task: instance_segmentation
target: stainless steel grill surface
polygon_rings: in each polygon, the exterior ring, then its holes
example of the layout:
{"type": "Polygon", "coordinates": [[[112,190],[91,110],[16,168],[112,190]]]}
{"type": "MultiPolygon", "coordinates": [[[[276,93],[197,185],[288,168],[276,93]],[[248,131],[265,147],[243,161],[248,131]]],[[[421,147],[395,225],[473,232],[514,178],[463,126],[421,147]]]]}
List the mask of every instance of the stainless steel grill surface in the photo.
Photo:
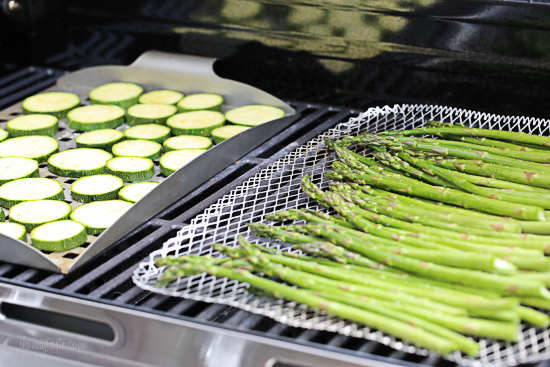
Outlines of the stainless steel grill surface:
{"type": "MultiPolygon", "coordinates": [[[[420,105],[397,105],[393,107],[371,108],[359,116],[336,126],[273,163],[222,197],[178,232],[177,236],[167,241],[161,249],[152,253],[149,260],[140,264],[133,277],[135,283],[144,289],[166,295],[235,306],[248,311],[273,318],[278,321],[292,326],[336,332],[345,335],[377,341],[402,351],[426,356],[432,353],[362,326],[292,302],[253,295],[247,292],[247,284],[203,274],[179,279],[167,287],[155,287],[154,284],[165,268],[156,268],[154,258],[158,256],[195,254],[204,255],[220,255],[209,246],[216,242],[237,247],[236,239],[239,234],[279,249],[286,249],[289,245],[279,241],[258,240],[247,228],[246,223],[265,221],[265,215],[282,209],[297,208],[321,209],[300,190],[300,178],[306,174],[311,174],[313,181],[322,187],[327,187],[328,180],[322,177],[335,159],[335,155],[325,149],[324,138],[334,139],[367,131],[372,132],[419,127],[429,120],[459,123],[473,127],[520,131],[532,134],[548,135],[550,121],[523,117],[500,116],[447,107],[420,105]]],[[[481,352],[479,357],[475,359],[464,356],[457,352],[445,357],[463,366],[504,366],[537,361],[550,357],[550,330],[541,330],[523,324],[518,343],[513,344],[487,339],[480,339],[481,352]]]]}

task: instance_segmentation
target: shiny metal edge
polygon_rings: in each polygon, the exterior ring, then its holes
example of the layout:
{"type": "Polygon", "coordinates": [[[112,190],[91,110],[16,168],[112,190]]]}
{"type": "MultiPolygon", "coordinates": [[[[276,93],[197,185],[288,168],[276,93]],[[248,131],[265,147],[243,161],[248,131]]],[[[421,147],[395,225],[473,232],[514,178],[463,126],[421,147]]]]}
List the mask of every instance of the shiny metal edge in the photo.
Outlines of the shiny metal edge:
{"type": "MultiPolygon", "coordinates": [[[[6,347],[23,349],[30,353],[46,353],[50,356],[81,363],[87,363],[104,366],[140,366],[149,365],[169,367],[173,366],[236,367],[271,367],[278,362],[291,366],[314,367],[356,367],[360,366],[379,367],[388,367],[396,365],[381,361],[363,358],[275,339],[145,312],[108,305],[6,284],[0,284],[0,305],[6,302],[17,305],[37,308],[89,320],[96,320],[110,325],[115,332],[115,341],[109,342],[30,323],[9,319],[0,312],[0,344],[6,347]],[[61,348],[54,345],[56,340],[68,345],[79,346],[71,348],[61,348]],[[41,349],[48,340],[52,342],[41,349]]],[[[0,361],[2,356],[2,349],[0,349],[0,361]]]]}

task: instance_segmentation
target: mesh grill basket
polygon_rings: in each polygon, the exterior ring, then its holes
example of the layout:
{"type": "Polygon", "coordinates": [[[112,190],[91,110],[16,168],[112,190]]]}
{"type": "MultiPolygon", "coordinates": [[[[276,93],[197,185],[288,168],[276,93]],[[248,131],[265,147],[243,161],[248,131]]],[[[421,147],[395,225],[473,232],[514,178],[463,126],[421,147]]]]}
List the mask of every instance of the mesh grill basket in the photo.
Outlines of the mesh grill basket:
{"type": "MultiPolygon", "coordinates": [[[[296,208],[322,209],[300,191],[300,178],[306,174],[311,174],[313,182],[321,187],[327,187],[328,181],[322,177],[335,159],[335,155],[325,149],[323,138],[334,139],[366,132],[373,132],[420,127],[428,120],[459,123],[472,127],[526,132],[530,134],[549,135],[549,121],[534,118],[501,116],[447,107],[420,105],[397,105],[393,107],[371,108],[359,116],[336,126],[275,162],[220,199],[195,218],[173,238],[167,241],[161,249],[152,253],[147,261],[142,262],[136,270],[133,279],[136,284],[142,288],[157,293],[201,301],[230,305],[250,312],[267,316],[290,326],[335,332],[355,337],[373,340],[405,352],[426,355],[435,353],[406,343],[377,331],[286,300],[277,300],[248,293],[248,284],[203,274],[179,279],[167,287],[154,287],[155,283],[165,269],[155,267],[154,260],[157,256],[178,255],[220,255],[209,246],[215,242],[235,247],[237,235],[243,235],[253,242],[287,251],[294,251],[284,242],[260,238],[249,231],[245,223],[254,222],[273,223],[264,219],[266,214],[285,209],[296,208]]],[[[445,357],[463,366],[510,366],[550,358],[550,332],[522,324],[518,343],[499,342],[491,339],[480,339],[481,354],[474,359],[456,352],[445,357]]]]}

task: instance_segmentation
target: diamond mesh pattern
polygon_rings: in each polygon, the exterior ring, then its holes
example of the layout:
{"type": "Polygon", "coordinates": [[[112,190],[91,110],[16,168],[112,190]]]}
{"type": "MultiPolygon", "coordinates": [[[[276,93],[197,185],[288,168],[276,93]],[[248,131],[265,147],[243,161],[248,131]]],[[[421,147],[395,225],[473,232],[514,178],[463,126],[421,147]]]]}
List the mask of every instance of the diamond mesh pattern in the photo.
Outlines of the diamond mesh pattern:
{"type": "MultiPolygon", "coordinates": [[[[376,341],[402,351],[423,355],[435,354],[430,351],[418,348],[377,331],[286,300],[276,300],[247,292],[248,284],[203,274],[179,279],[167,287],[154,287],[156,280],[162,275],[164,268],[157,268],[154,263],[155,257],[171,255],[218,255],[210,245],[215,242],[237,247],[236,236],[243,235],[254,242],[282,250],[293,251],[285,242],[257,237],[247,229],[246,222],[272,223],[264,219],[265,215],[282,209],[297,208],[322,209],[300,191],[300,179],[304,174],[311,173],[313,182],[325,188],[328,182],[322,175],[336,157],[325,149],[323,139],[327,137],[333,139],[352,134],[418,127],[431,120],[464,124],[468,126],[492,129],[521,131],[532,134],[549,135],[549,121],[522,117],[501,116],[447,107],[420,105],[397,105],[393,107],[371,108],[358,117],[336,126],[272,164],[220,199],[195,218],[173,238],[167,241],[161,249],[152,253],[148,260],[141,263],[134,273],[133,280],[139,286],[150,291],[167,295],[234,306],[258,314],[264,315],[291,326],[336,332],[342,334],[376,341]]],[[[478,358],[469,358],[457,352],[445,357],[463,366],[509,366],[550,358],[550,331],[522,325],[518,343],[513,344],[487,339],[480,339],[481,352],[478,358]]]]}

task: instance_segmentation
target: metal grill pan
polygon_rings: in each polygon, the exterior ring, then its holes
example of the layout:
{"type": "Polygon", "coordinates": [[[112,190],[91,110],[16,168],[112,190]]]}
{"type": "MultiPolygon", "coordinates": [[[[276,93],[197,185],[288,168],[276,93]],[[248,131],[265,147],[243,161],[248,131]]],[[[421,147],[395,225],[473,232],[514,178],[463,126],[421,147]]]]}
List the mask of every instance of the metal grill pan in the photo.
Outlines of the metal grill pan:
{"type": "MultiPolygon", "coordinates": [[[[265,215],[281,209],[299,208],[322,209],[302,193],[299,185],[300,179],[304,174],[311,174],[314,182],[322,187],[326,187],[328,181],[321,177],[335,159],[334,154],[326,150],[323,141],[325,137],[333,139],[352,134],[419,127],[429,120],[459,123],[472,127],[519,131],[541,135],[548,135],[550,121],[523,117],[501,116],[447,107],[420,105],[397,105],[393,107],[371,108],[359,116],[336,126],[272,164],[220,199],[195,218],[172,239],[166,242],[161,250],[153,252],[148,260],[141,263],[134,273],[133,279],[136,284],[146,290],[167,295],[234,306],[254,313],[263,315],[292,326],[336,332],[346,335],[374,340],[401,351],[427,356],[435,353],[403,342],[380,332],[286,300],[278,300],[257,296],[247,292],[248,284],[210,276],[204,274],[181,278],[167,287],[155,287],[154,284],[165,268],[155,268],[154,259],[159,256],[196,254],[203,255],[217,255],[210,245],[215,242],[237,247],[236,237],[241,234],[255,242],[274,248],[292,251],[287,243],[257,237],[247,229],[246,222],[266,222],[265,215]]],[[[524,363],[539,361],[550,357],[550,331],[538,329],[522,324],[518,343],[501,342],[490,339],[480,339],[481,352],[478,358],[467,357],[457,352],[444,357],[463,366],[512,366],[524,363]]]]}

